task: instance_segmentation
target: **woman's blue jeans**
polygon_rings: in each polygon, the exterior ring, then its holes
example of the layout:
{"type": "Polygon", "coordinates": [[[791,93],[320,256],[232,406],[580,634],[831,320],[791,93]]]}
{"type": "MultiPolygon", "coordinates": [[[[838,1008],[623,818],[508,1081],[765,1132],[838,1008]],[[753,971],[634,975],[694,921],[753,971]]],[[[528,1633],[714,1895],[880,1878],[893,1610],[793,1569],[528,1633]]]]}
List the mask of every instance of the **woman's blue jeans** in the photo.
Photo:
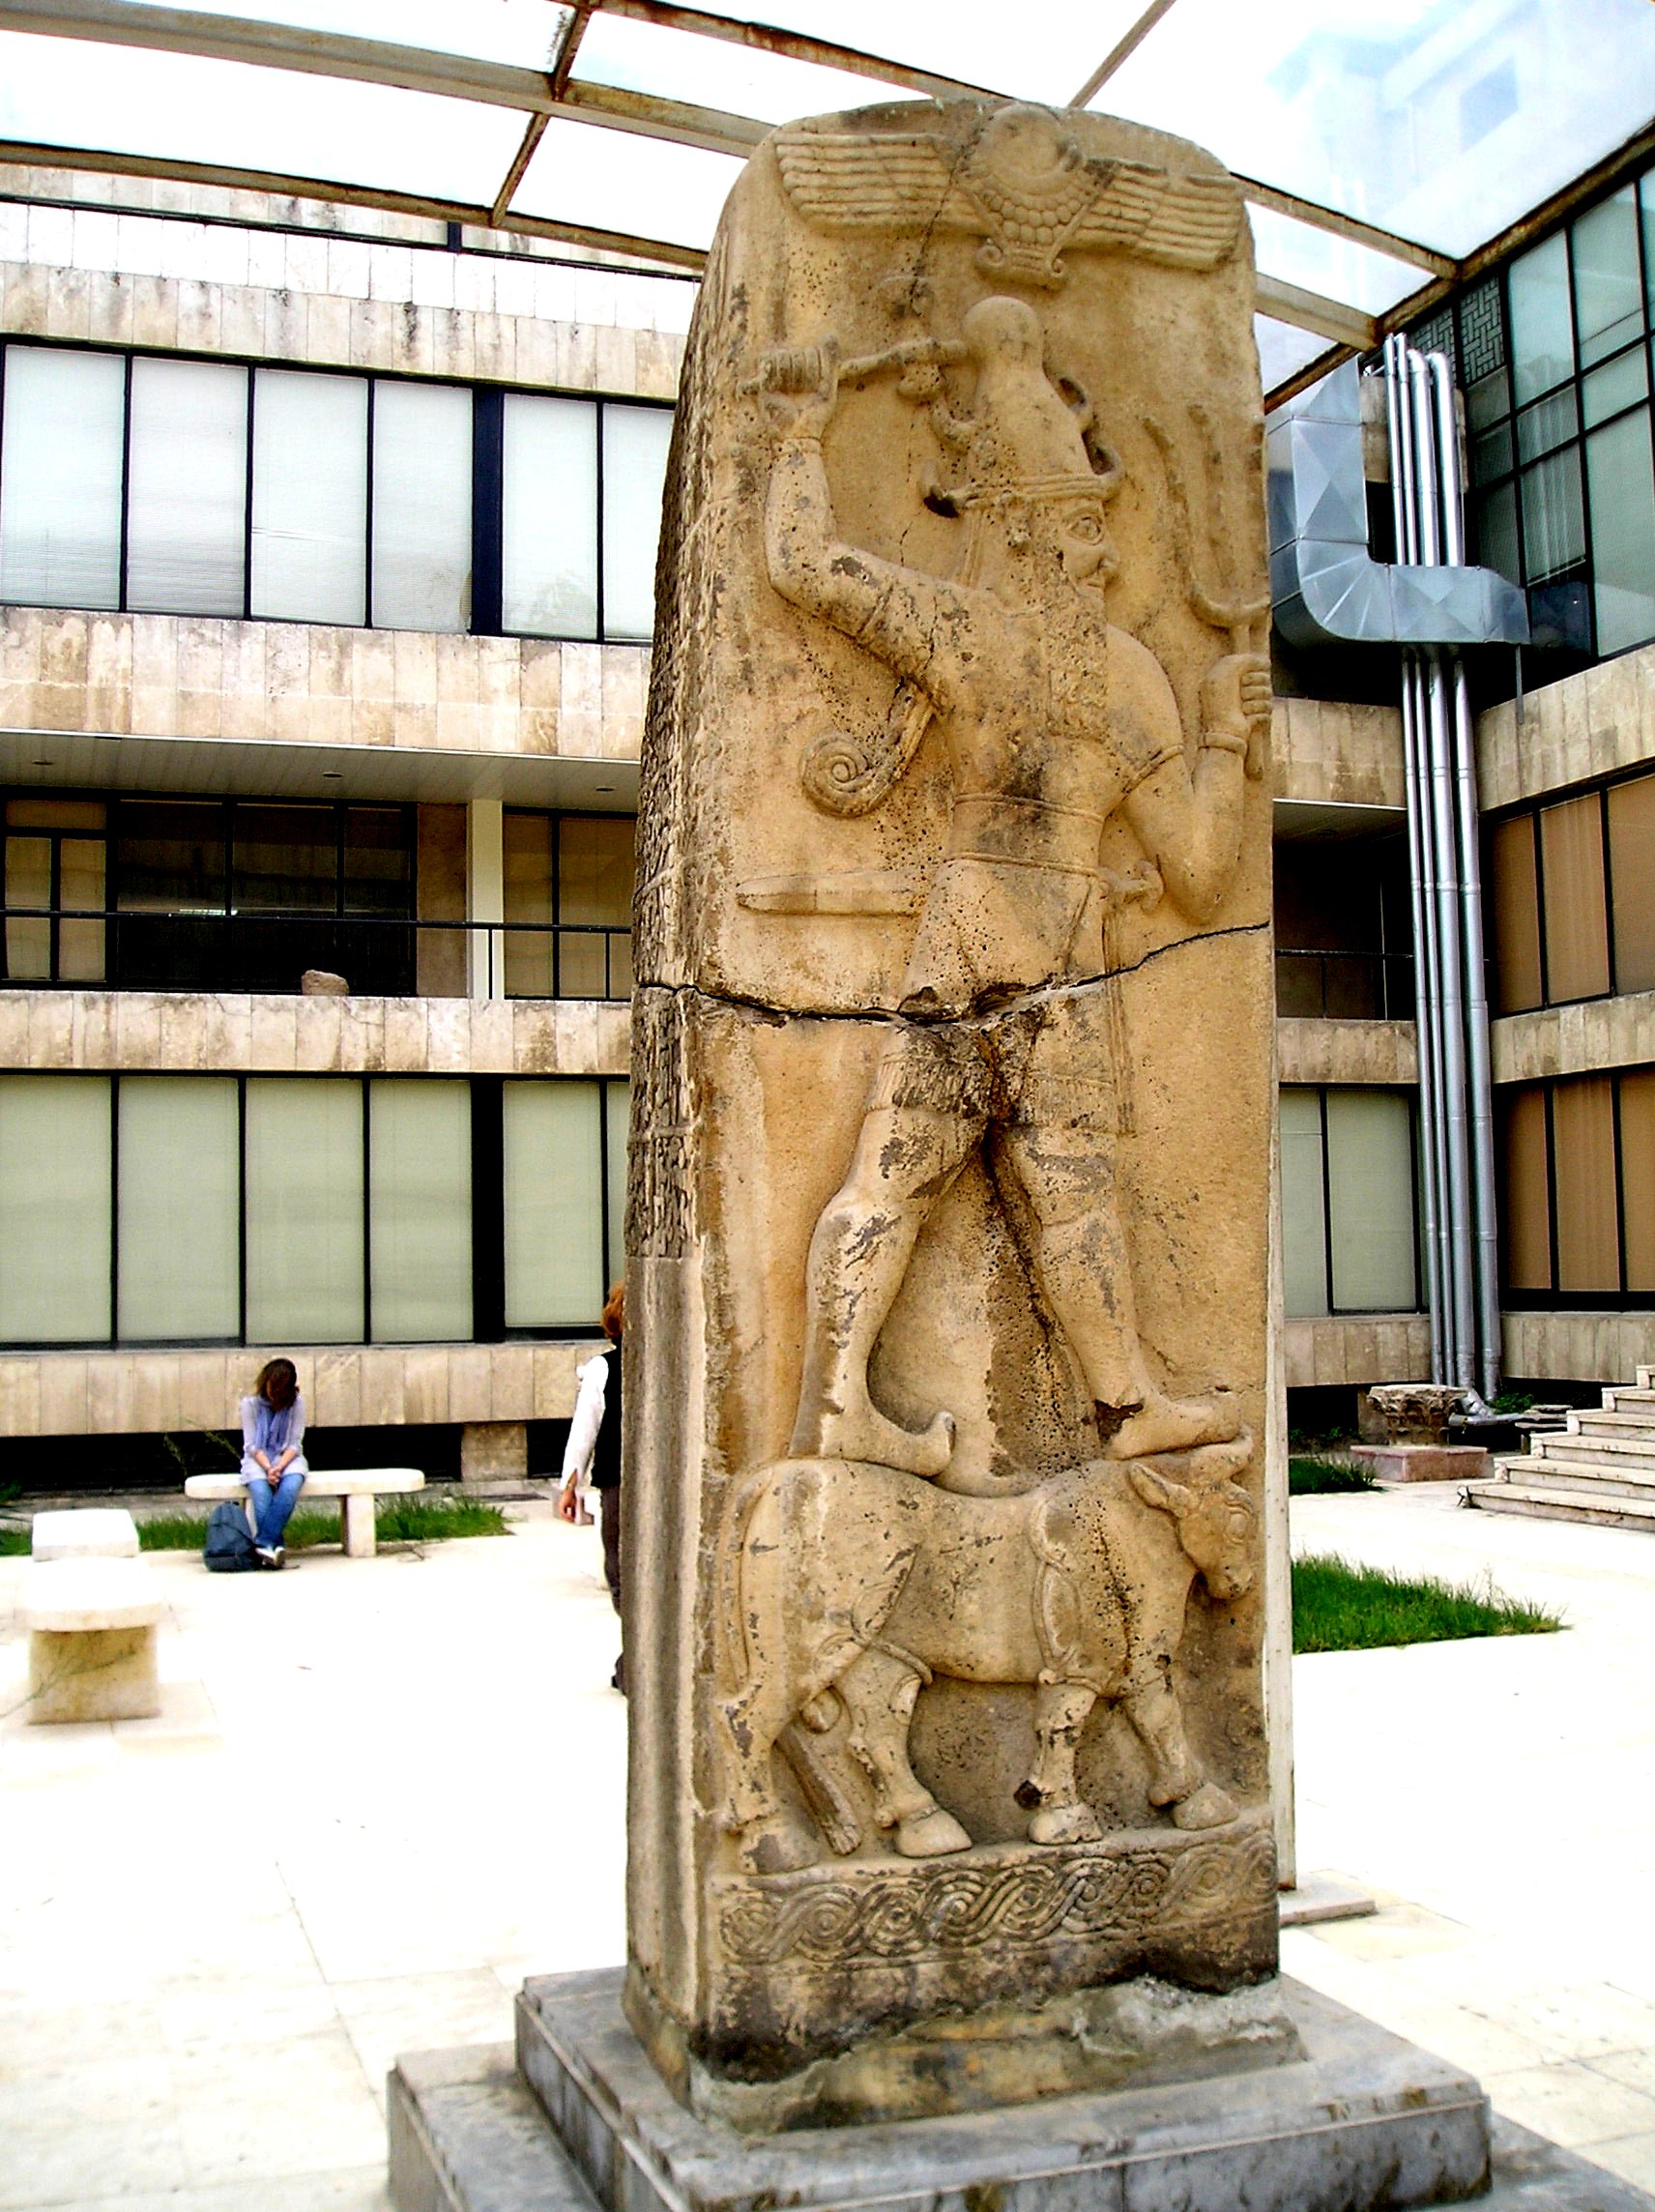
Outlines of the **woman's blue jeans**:
{"type": "Polygon", "coordinates": [[[254,1525],[254,1541],[260,1548],[273,1549],[281,1545],[284,1532],[307,1474],[306,1461],[300,1455],[284,1470],[277,1485],[273,1488],[262,1470],[244,1468],[254,1525]]]}

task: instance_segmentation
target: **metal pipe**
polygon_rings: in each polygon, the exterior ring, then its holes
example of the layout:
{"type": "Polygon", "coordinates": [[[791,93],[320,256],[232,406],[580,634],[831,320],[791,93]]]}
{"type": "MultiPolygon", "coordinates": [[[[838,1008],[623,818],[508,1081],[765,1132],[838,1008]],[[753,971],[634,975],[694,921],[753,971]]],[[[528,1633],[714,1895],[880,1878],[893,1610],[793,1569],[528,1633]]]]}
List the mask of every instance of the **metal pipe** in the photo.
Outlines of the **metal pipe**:
{"type": "MultiPolygon", "coordinates": [[[[1457,654],[1451,656],[1453,769],[1457,803],[1465,968],[1471,1186],[1481,1395],[1487,1400],[1497,1393],[1502,1363],[1490,1041],[1474,744],[1466,675],[1457,654]]],[[[1434,353],[1429,359],[1440,456],[1445,558],[1462,566],[1466,556],[1462,477],[1453,387],[1446,357],[1434,353]]]]}

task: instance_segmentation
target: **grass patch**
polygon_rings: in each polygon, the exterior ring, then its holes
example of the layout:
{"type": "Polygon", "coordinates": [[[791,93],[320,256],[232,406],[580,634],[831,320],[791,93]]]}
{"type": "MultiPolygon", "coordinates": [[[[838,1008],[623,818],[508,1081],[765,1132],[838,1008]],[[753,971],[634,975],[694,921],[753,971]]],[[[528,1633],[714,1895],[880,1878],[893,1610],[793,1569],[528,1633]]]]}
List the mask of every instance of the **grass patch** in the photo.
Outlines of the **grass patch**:
{"type": "Polygon", "coordinates": [[[1565,1624],[1562,1615],[1549,1608],[1526,1604],[1505,1597],[1492,1583],[1452,1585],[1434,1578],[1415,1580],[1396,1578],[1379,1569],[1355,1566],[1336,1556],[1311,1556],[1292,1562],[1293,1647],[1298,1654],[1404,1645],[1426,1642],[1559,1631],[1565,1624]]]}
{"type": "Polygon", "coordinates": [[[31,1531],[27,1528],[0,1528],[0,1557],[28,1556],[31,1546],[31,1531]]]}
{"type": "Polygon", "coordinates": [[[1289,1462],[1289,1489],[1292,1496],[1330,1495],[1371,1491],[1376,1487],[1375,1478],[1367,1470],[1314,1456],[1292,1456],[1289,1462]]]}

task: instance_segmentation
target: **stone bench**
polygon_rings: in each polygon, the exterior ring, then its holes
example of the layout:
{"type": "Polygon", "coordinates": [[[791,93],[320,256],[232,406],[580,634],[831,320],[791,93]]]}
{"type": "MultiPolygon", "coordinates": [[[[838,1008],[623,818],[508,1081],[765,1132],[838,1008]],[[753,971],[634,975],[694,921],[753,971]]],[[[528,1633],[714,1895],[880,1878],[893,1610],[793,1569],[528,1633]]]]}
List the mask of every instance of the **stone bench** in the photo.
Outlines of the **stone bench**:
{"type": "Polygon", "coordinates": [[[33,1560],[24,1576],[23,1617],[29,1636],[29,1719],[36,1724],[151,1718],[160,1711],[156,1629],[164,1608],[145,1562],[133,1557],[73,1557],[33,1560]]]}
{"type": "Polygon", "coordinates": [[[140,1550],[136,1526],[130,1511],[116,1508],[85,1508],[42,1511],[32,1517],[31,1551],[33,1560],[44,1562],[86,1557],[136,1558],[140,1550]]]}
{"type": "MultiPolygon", "coordinates": [[[[338,1499],[342,1502],[343,1547],[348,1557],[369,1557],[376,1552],[376,1495],[406,1495],[421,1490],[426,1482],[422,1471],[408,1467],[307,1473],[300,1498],[300,1506],[314,1499],[338,1499]]],[[[190,1499],[247,1502],[247,1487],[239,1471],[188,1476],[184,1488],[190,1499]]]]}

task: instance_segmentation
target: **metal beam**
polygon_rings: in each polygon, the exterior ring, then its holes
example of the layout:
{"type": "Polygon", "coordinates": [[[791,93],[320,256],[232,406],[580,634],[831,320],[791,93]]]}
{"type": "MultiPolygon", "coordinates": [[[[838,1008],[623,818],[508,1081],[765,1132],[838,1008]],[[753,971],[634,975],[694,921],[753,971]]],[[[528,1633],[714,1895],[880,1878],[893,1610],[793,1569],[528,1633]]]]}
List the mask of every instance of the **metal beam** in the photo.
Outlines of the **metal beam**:
{"type": "MultiPolygon", "coordinates": [[[[153,177],[342,205],[369,207],[479,228],[492,228],[490,207],[323,180],[181,160],[0,139],[0,163],[130,176],[153,177]]],[[[511,232],[652,263],[697,275],[706,264],[706,251],[669,242],[513,213],[507,227],[511,232]]]]}
{"type": "Polygon", "coordinates": [[[1284,215],[1311,227],[1427,271],[1438,277],[1454,277],[1459,266],[1453,258],[1421,244],[1256,179],[1232,172],[1247,201],[1284,215]]]}
{"type": "Polygon", "coordinates": [[[599,126],[744,158],[773,128],[765,122],[590,80],[572,80],[558,111],[599,126]]]}
{"type": "Polygon", "coordinates": [[[1260,313],[1326,337],[1356,350],[1368,350],[1379,342],[1380,329],[1375,318],[1326,297],[1260,273],[1256,277],[1256,309],[1260,313]]]}
{"type": "Polygon", "coordinates": [[[763,24],[739,20],[667,0],[596,0],[596,7],[602,13],[727,43],[922,92],[938,98],[1002,98],[990,89],[817,38],[763,24]]]}
{"type": "Polygon", "coordinates": [[[1075,108],[1084,108],[1150,33],[1174,5],[1174,0],[1152,0],[1124,34],[1094,72],[1085,81],[1066,104],[1075,108]]]}

